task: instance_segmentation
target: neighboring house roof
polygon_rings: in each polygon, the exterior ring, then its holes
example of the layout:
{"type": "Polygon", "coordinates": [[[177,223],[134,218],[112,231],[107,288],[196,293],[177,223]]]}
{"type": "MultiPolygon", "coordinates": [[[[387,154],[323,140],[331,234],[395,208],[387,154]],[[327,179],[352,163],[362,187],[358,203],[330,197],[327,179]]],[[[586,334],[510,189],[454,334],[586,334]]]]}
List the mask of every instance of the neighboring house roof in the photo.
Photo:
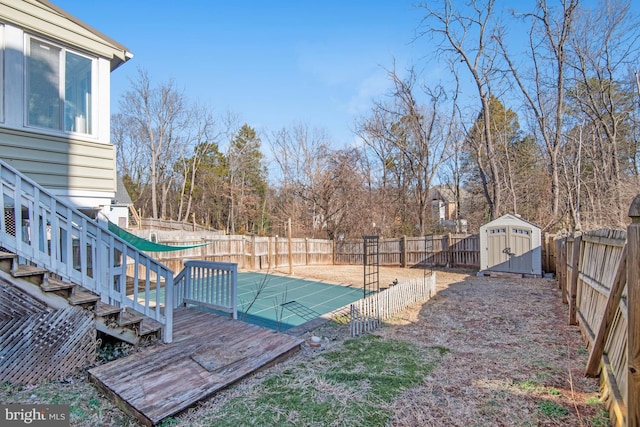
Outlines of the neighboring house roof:
{"type": "Polygon", "coordinates": [[[46,0],[0,0],[0,17],[6,21],[37,32],[43,35],[69,44],[73,46],[80,46],[110,60],[112,71],[133,57],[129,49],[46,0]]]}
{"type": "MultiPolygon", "coordinates": [[[[449,202],[451,203],[456,202],[455,192],[453,186],[445,185],[438,185],[431,188],[431,200],[440,200],[444,202],[449,202]]],[[[460,199],[462,200],[467,199],[468,193],[465,189],[461,187],[459,191],[460,191],[460,199]]]]}
{"type": "Polygon", "coordinates": [[[117,177],[117,186],[115,195],[113,205],[121,205],[126,206],[133,205],[132,201],[125,186],[120,177],[117,177]]]}

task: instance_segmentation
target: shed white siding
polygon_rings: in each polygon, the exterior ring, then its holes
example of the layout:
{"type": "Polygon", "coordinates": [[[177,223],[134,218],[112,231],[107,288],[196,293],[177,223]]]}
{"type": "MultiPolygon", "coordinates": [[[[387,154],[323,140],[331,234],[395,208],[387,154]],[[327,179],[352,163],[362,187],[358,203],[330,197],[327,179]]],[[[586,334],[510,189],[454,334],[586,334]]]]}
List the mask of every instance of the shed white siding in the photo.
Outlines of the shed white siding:
{"type": "Polygon", "coordinates": [[[480,230],[480,270],[525,274],[538,276],[542,275],[541,262],[541,231],[539,227],[514,215],[507,214],[482,226],[480,230]]]}

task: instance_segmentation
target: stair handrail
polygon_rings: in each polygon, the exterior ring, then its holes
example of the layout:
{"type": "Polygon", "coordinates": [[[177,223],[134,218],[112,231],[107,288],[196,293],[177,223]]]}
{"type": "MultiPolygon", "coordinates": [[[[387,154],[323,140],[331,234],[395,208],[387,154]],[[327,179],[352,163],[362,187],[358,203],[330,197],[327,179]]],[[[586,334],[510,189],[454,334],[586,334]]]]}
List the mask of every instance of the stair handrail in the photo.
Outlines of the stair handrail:
{"type": "Polygon", "coordinates": [[[109,231],[106,225],[92,219],[70,204],[55,195],[0,159],[0,204],[4,210],[0,218],[0,246],[14,253],[28,262],[58,275],[62,280],[79,285],[99,295],[102,301],[121,308],[134,310],[161,323],[163,327],[163,342],[172,342],[173,318],[173,271],[161,263],[109,231]]]}
{"type": "Polygon", "coordinates": [[[237,319],[237,263],[218,262],[199,260],[186,260],[182,271],[174,279],[174,308],[190,305],[203,307],[230,314],[233,319],[237,319]]]}

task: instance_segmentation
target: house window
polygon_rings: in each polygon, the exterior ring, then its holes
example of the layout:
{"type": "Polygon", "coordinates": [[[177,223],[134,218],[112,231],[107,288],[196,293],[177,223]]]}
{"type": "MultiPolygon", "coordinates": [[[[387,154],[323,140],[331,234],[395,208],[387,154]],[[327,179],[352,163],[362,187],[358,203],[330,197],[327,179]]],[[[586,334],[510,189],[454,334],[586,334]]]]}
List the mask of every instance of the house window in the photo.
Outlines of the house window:
{"type": "Polygon", "coordinates": [[[70,51],[66,49],[31,37],[29,41],[27,94],[28,105],[27,120],[28,125],[58,130],[88,134],[92,134],[92,119],[91,108],[93,59],[70,51]]]}

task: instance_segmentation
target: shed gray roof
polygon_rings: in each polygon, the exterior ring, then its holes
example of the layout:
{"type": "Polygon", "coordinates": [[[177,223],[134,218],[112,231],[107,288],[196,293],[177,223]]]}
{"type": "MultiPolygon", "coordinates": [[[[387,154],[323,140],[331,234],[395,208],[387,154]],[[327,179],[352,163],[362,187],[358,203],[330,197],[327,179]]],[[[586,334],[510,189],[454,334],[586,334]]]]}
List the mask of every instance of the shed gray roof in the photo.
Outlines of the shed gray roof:
{"type": "Polygon", "coordinates": [[[482,227],[485,227],[489,225],[493,225],[506,222],[512,221],[516,221],[525,223],[530,225],[540,230],[540,227],[532,222],[527,220],[516,214],[505,214],[500,217],[495,219],[494,220],[484,224],[482,227]]]}

